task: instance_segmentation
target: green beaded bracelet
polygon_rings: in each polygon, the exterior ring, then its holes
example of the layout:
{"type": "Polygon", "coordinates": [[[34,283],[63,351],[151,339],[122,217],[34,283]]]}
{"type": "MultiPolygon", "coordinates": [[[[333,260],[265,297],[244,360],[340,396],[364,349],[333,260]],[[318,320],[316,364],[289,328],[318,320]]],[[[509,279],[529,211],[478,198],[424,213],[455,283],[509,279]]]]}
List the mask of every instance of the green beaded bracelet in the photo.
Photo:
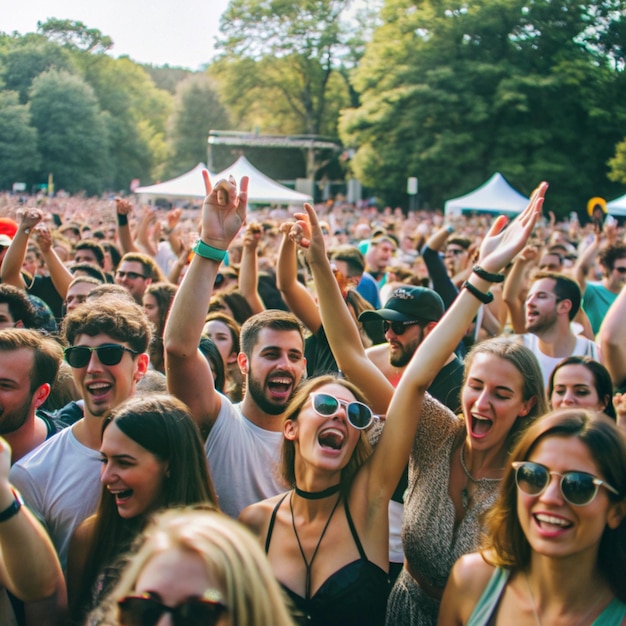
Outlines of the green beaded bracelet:
{"type": "Polygon", "coordinates": [[[198,240],[193,249],[194,253],[204,258],[218,262],[222,262],[226,255],[226,250],[221,250],[213,247],[203,242],[202,240],[198,240]]]}

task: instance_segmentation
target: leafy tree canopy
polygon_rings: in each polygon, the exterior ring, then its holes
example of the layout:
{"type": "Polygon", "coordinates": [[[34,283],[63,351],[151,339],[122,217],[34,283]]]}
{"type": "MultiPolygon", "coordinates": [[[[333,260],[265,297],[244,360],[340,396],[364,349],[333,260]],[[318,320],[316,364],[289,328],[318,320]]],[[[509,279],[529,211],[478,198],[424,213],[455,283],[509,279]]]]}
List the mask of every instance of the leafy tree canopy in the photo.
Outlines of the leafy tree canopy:
{"type": "Polygon", "coordinates": [[[51,18],[44,22],[37,22],[38,32],[46,36],[49,40],[64,46],[90,53],[103,53],[109,50],[114,46],[113,41],[110,37],[103,34],[100,30],[87,27],[83,22],[64,19],[51,18]]]}

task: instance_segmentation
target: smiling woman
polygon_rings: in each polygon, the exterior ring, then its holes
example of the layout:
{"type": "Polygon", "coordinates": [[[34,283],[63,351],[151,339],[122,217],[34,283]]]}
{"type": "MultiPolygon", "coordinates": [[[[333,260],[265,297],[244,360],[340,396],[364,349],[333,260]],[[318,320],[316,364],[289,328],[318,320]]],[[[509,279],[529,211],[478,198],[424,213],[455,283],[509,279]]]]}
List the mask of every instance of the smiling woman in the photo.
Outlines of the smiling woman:
{"type": "Polygon", "coordinates": [[[488,515],[486,541],[483,551],[464,556],[454,565],[443,599],[439,623],[446,626],[523,623],[614,624],[624,624],[626,619],[626,582],[623,574],[626,563],[623,547],[626,540],[625,504],[626,490],[626,441],[614,422],[596,412],[578,408],[557,410],[533,424],[515,447],[505,473],[497,504],[488,515]]]}
{"type": "Polygon", "coordinates": [[[71,540],[67,572],[69,601],[73,618],[79,623],[86,612],[95,606],[102,595],[117,580],[118,572],[117,560],[145,525],[151,514],[160,509],[179,505],[203,503],[217,507],[199,432],[186,407],[179,401],[167,395],[158,395],[150,398],[134,398],[119,407],[104,423],[101,450],[102,470],[101,474],[102,492],[97,512],[78,527],[71,540]]]}

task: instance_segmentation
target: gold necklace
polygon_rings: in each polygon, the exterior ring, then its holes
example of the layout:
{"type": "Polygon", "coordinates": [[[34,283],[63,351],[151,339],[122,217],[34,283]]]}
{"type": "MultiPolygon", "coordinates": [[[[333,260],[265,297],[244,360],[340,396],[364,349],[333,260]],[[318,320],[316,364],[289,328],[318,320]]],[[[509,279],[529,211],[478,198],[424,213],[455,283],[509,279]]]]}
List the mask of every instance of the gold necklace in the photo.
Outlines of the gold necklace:
{"type": "MultiPolygon", "coordinates": [[[[500,482],[502,478],[489,478],[491,477],[475,478],[470,472],[466,465],[464,457],[465,442],[463,442],[461,446],[460,455],[460,460],[462,468],[468,479],[472,482],[476,484],[483,482],[500,482]]],[[[468,484],[461,490],[461,500],[463,509],[467,509],[471,498],[468,488],[468,484]]]]}

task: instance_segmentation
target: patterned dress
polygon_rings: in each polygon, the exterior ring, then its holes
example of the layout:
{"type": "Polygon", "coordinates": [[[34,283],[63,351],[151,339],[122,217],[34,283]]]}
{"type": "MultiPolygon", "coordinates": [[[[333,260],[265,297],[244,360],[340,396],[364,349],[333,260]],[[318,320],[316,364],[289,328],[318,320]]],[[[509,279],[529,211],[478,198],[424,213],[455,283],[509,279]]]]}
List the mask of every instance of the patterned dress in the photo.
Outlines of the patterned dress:
{"type": "MultiPolygon", "coordinates": [[[[482,532],[481,520],[485,512],[493,506],[498,495],[499,481],[478,480],[465,515],[455,528],[455,507],[449,496],[450,466],[455,444],[465,435],[465,423],[427,394],[424,401],[421,417],[409,464],[409,483],[405,498],[402,537],[405,556],[411,568],[423,580],[434,586],[443,588],[453,565],[460,556],[478,549],[482,532]]],[[[388,603],[386,625],[391,626],[434,626],[437,621],[440,601],[429,597],[411,575],[404,568],[392,590],[388,603]]]]}

